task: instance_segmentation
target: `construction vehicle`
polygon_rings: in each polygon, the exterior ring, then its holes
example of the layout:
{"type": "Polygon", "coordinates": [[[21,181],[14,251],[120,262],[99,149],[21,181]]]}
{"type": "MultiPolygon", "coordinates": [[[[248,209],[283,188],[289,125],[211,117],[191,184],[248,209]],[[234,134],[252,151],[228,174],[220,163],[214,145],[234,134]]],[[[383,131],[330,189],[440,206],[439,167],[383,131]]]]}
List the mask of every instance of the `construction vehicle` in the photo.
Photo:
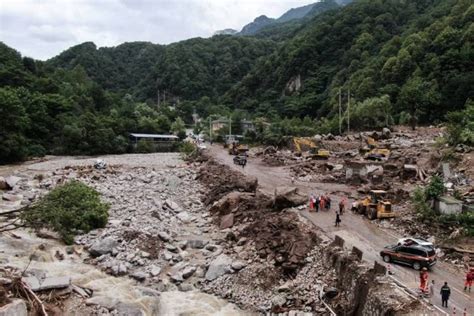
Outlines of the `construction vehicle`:
{"type": "Polygon", "coordinates": [[[300,137],[294,137],[293,140],[294,145],[297,153],[301,155],[302,153],[302,145],[308,147],[309,147],[309,156],[313,159],[328,159],[331,153],[327,150],[321,149],[317,146],[315,142],[309,139],[300,137]]]}
{"type": "Polygon", "coordinates": [[[238,144],[234,143],[229,146],[228,153],[231,155],[246,155],[249,150],[248,146],[242,144],[238,144]]]}
{"type": "Polygon", "coordinates": [[[239,143],[238,139],[234,136],[236,135],[226,135],[225,138],[224,144],[224,148],[229,148],[233,146],[234,145],[239,143]]]}
{"type": "Polygon", "coordinates": [[[385,148],[380,148],[374,138],[370,137],[367,137],[366,141],[368,149],[369,150],[365,153],[364,158],[368,160],[375,160],[380,161],[386,159],[388,159],[390,155],[390,150],[385,148]]]}
{"type": "Polygon", "coordinates": [[[390,200],[386,199],[387,192],[383,190],[370,190],[369,195],[364,198],[353,203],[351,209],[352,211],[357,213],[366,215],[369,219],[374,220],[374,219],[391,218],[395,217],[395,214],[392,209],[392,204],[390,200]]]}
{"type": "Polygon", "coordinates": [[[234,164],[239,165],[245,167],[245,166],[247,163],[247,156],[245,155],[236,155],[233,159],[234,164]]]}

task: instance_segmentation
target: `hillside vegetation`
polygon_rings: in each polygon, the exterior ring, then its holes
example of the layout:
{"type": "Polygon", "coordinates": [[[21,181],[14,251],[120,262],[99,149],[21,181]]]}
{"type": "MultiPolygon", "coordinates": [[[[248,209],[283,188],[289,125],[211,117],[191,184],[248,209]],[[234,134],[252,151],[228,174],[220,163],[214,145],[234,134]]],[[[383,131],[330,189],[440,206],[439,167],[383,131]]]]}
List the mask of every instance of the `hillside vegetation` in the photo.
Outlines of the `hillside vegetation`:
{"type": "MultiPolygon", "coordinates": [[[[457,0],[438,1],[426,0],[422,1],[358,1],[339,10],[333,10],[315,19],[267,59],[261,62],[238,84],[231,89],[223,99],[224,103],[262,115],[271,112],[275,115],[303,117],[307,115],[314,118],[332,117],[336,113],[339,88],[345,93],[350,89],[355,108],[369,104],[364,100],[389,96],[389,114],[396,120],[410,120],[422,123],[431,123],[442,120],[446,112],[463,109],[467,99],[473,95],[474,80],[473,63],[474,6],[467,0],[457,0]],[[284,91],[288,83],[299,75],[303,86],[299,91],[284,91]]],[[[328,126],[333,132],[337,125],[328,126]]]]}
{"type": "Polygon", "coordinates": [[[340,7],[333,1],[326,1],[312,7],[315,16],[291,20],[261,30],[254,36],[219,35],[208,39],[196,38],[168,45],[159,45],[142,42],[125,43],[116,47],[98,48],[90,42],[75,46],[44,63],[23,56],[0,42],[0,164],[49,153],[60,154],[95,154],[129,152],[128,132],[175,133],[182,136],[185,124],[192,124],[192,115],[195,111],[202,117],[232,116],[234,122],[247,118],[256,119],[257,133],[249,136],[254,140],[278,144],[282,135],[313,135],[318,132],[338,133],[338,98],[341,90],[344,116],[348,116],[347,105],[348,90],[351,95],[351,125],[353,129],[378,128],[395,123],[430,124],[447,121],[451,132],[450,142],[472,143],[472,125],[468,119],[471,115],[474,84],[474,4],[469,0],[370,1],[360,0],[340,7]]]}

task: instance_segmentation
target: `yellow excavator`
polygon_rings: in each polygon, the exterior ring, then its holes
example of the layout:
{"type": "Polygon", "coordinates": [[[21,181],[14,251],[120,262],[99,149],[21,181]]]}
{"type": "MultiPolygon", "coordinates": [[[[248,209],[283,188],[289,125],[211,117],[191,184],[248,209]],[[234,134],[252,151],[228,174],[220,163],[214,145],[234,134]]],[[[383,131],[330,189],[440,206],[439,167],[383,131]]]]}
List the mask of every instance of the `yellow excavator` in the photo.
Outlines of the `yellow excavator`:
{"type": "Polygon", "coordinates": [[[318,147],[315,142],[309,139],[300,137],[294,137],[293,140],[294,145],[297,153],[302,154],[302,150],[301,146],[303,145],[304,146],[309,147],[309,153],[311,158],[314,159],[328,159],[331,153],[327,150],[322,149],[318,148],[318,147]]]}
{"type": "Polygon", "coordinates": [[[232,143],[233,144],[229,145],[228,153],[231,155],[246,155],[249,150],[248,146],[242,144],[232,143]]]}
{"type": "Polygon", "coordinates": [[[365,154],[364,158],[368,160],[381,160],[388,159],[391,153],[389,149],[384,148],[380,148],[374,138],[370,137],[368,137],[366,141],[369,151],[365,154]]]}
{"type": "Polygon", "coordinates": [[[395,213],[393,212],[392,205],[391,201],[386,198],[387,192],[383,190],[371,190],[368,196],[360,200],[355,201],[352,205],[351,210],[357,213],[366,215],[369,219],[373,220],[374,219],[391,218],[395,217],[395,213]]]}

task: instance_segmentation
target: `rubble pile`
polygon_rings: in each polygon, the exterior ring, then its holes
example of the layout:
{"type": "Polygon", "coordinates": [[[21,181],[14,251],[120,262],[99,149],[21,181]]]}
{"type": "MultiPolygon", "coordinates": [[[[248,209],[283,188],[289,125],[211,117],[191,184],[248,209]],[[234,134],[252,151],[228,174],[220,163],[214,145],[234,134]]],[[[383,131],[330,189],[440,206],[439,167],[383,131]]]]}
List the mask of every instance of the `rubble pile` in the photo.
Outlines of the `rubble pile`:
{"type": "Polygon", "coordinates": [[[218,200],[227,193],[232,191],[247,192],[256,192],[258,183],[257,179],[253,177],[247,177],[240,173],[233,171],[230,167],[219,164],[211,159],[199,169],[198,176],[195,178],[208,187],[208,191],[204,200],[204,204],[208,205],[218,200]]]}
{"type": "MultiPolygon", "coordinates": [[[[297,276],[300,269],[305,269],[307,275],[309,264],[316,269],[318,256],[314,254],[320,241],[312,226],[304,221],[295,211],[284,207],[302,203],[293,188],[281,188],[276,197],[272,198],[258,192],[254,193],[233,191],[235,187],[241,189],[247,186],[233,185],[233,181],[242,182],[240,174],[210,160],[207,165],[203,165],[200,170],[207,177],[202,177],[212,193],[215,185],[222,187],[229,191],[208,209],[214,217],[214,221],[226,234],[226,240],[221,245],[226,256],[236,258],[237,262],[230,264],[231,259],[221,258],[214,264],[218,266],[226,266],[231,273],[225,273],[226,269],[222,269],[220,277],[208,279],[209,282],[203,285],[204,290],[231,299],[246,308],[263,312],[274,311],[274,312],[305,309],[313,311],[314,295],[310,294],[312,286],[307,282],[296,284],[293,293],[280,293],[274,288],[297,276]],[[227,174],[217,183],[208,180],[209,169],[216,174],[227,174]],[[307,298],[296,294],[300,293],[307,293],[307,298]],[[238,276],[234,274],[238,271],[238,276]]],[[[324,308],[317,304],[318,309],[324,308]]],[[[225,192],[221,190],[218,196],[225,192]]]]}

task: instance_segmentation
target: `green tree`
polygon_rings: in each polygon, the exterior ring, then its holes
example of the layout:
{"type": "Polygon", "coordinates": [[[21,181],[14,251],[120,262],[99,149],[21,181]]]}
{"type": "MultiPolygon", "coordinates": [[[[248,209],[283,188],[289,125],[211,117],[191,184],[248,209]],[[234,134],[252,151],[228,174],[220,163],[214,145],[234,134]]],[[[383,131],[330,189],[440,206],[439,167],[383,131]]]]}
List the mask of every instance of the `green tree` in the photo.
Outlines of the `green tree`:
{"type": "Polygon", "coordinates": [[[181,117],[177,117],[175,121],[171,124],[171,131],[181,139],[183,139],[186,137],[185,124],[181,117]]]}
{"type": "Polygon", "coordinates": [[[22,219],[30,226],[37,229],[45,227],[53,230],[59,233],[66,244],[72,244],[74,236],[81,233],[86,233],[93,229],[105,227],[106,223],[107,225],[109,205],[100,201],[100,195],[97,191],[78,181],[71,181],[54,189],[35,205],[22,213],[22,219]]]}

